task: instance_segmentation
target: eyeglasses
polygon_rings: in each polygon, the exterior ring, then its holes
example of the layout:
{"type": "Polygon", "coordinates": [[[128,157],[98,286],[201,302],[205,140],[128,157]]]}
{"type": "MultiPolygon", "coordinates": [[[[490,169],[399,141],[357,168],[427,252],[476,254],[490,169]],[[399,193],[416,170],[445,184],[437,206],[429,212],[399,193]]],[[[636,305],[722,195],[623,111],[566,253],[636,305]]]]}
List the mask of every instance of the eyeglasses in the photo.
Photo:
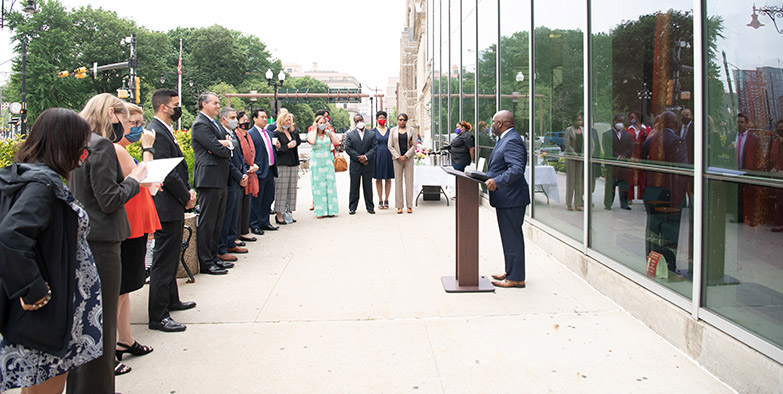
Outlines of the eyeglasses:
{"type": "Polygon", "coordinates": [[[144,128],[146,126],[146,122],[142,120],[142,121],[133,122],[132,125],[132,127],[140,127],[144,128]]]}
{"type": "Polygon", "coordinates": [[[399,118],[398,121],[405,122],[407,122],[407,119],[399,118]]]}

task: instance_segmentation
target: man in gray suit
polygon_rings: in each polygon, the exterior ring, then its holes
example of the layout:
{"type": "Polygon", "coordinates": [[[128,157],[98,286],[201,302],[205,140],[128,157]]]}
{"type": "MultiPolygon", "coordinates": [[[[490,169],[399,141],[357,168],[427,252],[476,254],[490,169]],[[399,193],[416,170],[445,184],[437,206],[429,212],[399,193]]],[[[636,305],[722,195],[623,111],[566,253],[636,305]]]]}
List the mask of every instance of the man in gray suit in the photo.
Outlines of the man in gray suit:
{"type": "Polygon", "coordinates": [[[349,214],[353,215],[358,207],[359,193],[359,185],[362,184],[364,198],[367,211],[371,214],[375,214],[373,201],[372,180],[374,172],[374,165],[375,155],[377,148],[377,142],[374,131],[366,130],[363,117],[360,113],[354,116],[356,128],[348,133],[345,139],[345,150],[350,158],[349,170],[350,180],[349,214]]]}
{"type": "Polygon", "coordinates": [[[194,185],[198,193],[198,199],[200,210],[197,226],[197,249],[201,272],[216,275],[227,274],[227,268],[233,267],[233,263],[220,261],[217,256],[218,245],[225,215],[227,200],[227,188],[232,144],[226,137],[222,129],[214,119],[218,115],[220,108],[219,100],[216,94],[208,92],[201,95],[198,100],[198,108],[200,112],[191,128],[191,141],[194,154],[194,185]]]}

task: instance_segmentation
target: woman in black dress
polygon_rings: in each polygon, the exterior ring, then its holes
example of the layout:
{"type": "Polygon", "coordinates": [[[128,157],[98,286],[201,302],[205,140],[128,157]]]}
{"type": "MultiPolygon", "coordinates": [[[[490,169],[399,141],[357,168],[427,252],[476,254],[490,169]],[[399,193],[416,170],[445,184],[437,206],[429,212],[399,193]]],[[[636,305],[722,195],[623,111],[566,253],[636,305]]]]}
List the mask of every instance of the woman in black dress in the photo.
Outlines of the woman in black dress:
{"type": "Polygon", "coordinates": [[[375,161],[374,176],[376,180],[376,187],[379,199],[379,209],[389,209],[389,197],[392,185],[392,179],[394,179],[394,170],[393,159],[388,147],[389,130],[387,126],[387,113],[384,111],[379,111],[375,114],[379,125],[374,130],[378,144],[375,161]],[[384,191],[384,184],[385,186],[385,194],[384,191]]]}

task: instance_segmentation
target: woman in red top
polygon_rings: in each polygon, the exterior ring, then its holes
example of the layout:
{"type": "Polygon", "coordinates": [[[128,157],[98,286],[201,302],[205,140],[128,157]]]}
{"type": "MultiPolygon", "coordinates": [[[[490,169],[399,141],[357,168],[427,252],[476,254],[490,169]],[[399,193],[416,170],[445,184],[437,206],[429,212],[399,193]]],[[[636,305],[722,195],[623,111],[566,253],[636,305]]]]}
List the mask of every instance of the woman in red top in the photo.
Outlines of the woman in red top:
{"type": "MultiPolygon", "coordinates": [[[[116,356],[118,360],[115,367],[115,375],[130,372],[131,368],[119,362],[125,352],[134,355],[143,355],[153,351],[151,347],[141,345],[133,339],[130,329],[130,308],[129,293],[139,289],[143,286],[146,279],[145,259],[148,235],[161,228],[159,220],[152,197],[147,187],[141,187],[140,192],[125,204],[125,208],[131,231],[130,237],[121,243],[121,256],[122,272],[120,292],[118,304],[116,356]]],[[[143,145],[152,145],[155,137],[154,133],[143,129],[144,124],[141,107],[131,104],[126,104],[130,113],[129,120],[131,127],[119,142],[114,144],[118,159],[126,177],[137,164],[124,147],[143,138],[150,142],[143,145]]],[[[153,151],[142,151],[143,161],[153,161],[153,151]]]]}
{"type": "Polygon", "coordinates": [[[257,239],[250,234],[249,218],[250,214],[250,196],[256,196],[259,190],[258,179],[254,174],[259,169],[255,162],[255,157],[256,153],[254,143],[248,133],[251,124],[247,115],[244,111],[237,112],[238,126],[236,132],[247,169],[249,175],[247,184],[244,188],[244,195],[242,199],[240,215],[237,234],[240,234],[236,243],[240,246],[244,246],[243,240],[251,242],[257,239]]]}
{"type": "MultiPolygon", "coordinates": [[[[630,126],[625,131],[632,137],[633,145],[633,150],[631,160],[638,162],[641,156],[641,148],[643,143],[651,132],[651,128],[642,123],[642,115],[638,112],[631,112],[629,115],[630,126]]],[[[635,199],[642,199],[643,197],[645,178],[643,170],[634,169],[629,172],[628,200],[630,204],[635,199]]]]}

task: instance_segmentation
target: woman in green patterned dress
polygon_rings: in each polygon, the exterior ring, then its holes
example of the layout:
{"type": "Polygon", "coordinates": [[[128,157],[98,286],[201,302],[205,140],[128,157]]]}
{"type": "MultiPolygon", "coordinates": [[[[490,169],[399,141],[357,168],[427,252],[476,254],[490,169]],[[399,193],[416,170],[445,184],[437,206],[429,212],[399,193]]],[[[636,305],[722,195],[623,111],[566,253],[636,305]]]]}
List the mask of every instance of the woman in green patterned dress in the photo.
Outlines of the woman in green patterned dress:
{"type": "Polygon", "coordinates": [[[312,146],[312,151],[309,159],[310,163],[312,190],[314,205],[314,212],[317,218],[332,217],[338,213],[338,207],[336,185],[334,166],[334,156],[331,150],[333,144],[339,144],[339,140],[333,131],[328,131],[328,124],[324,116],[317,116],[311,129],[308,133],[307,140],[312,146]]]}

